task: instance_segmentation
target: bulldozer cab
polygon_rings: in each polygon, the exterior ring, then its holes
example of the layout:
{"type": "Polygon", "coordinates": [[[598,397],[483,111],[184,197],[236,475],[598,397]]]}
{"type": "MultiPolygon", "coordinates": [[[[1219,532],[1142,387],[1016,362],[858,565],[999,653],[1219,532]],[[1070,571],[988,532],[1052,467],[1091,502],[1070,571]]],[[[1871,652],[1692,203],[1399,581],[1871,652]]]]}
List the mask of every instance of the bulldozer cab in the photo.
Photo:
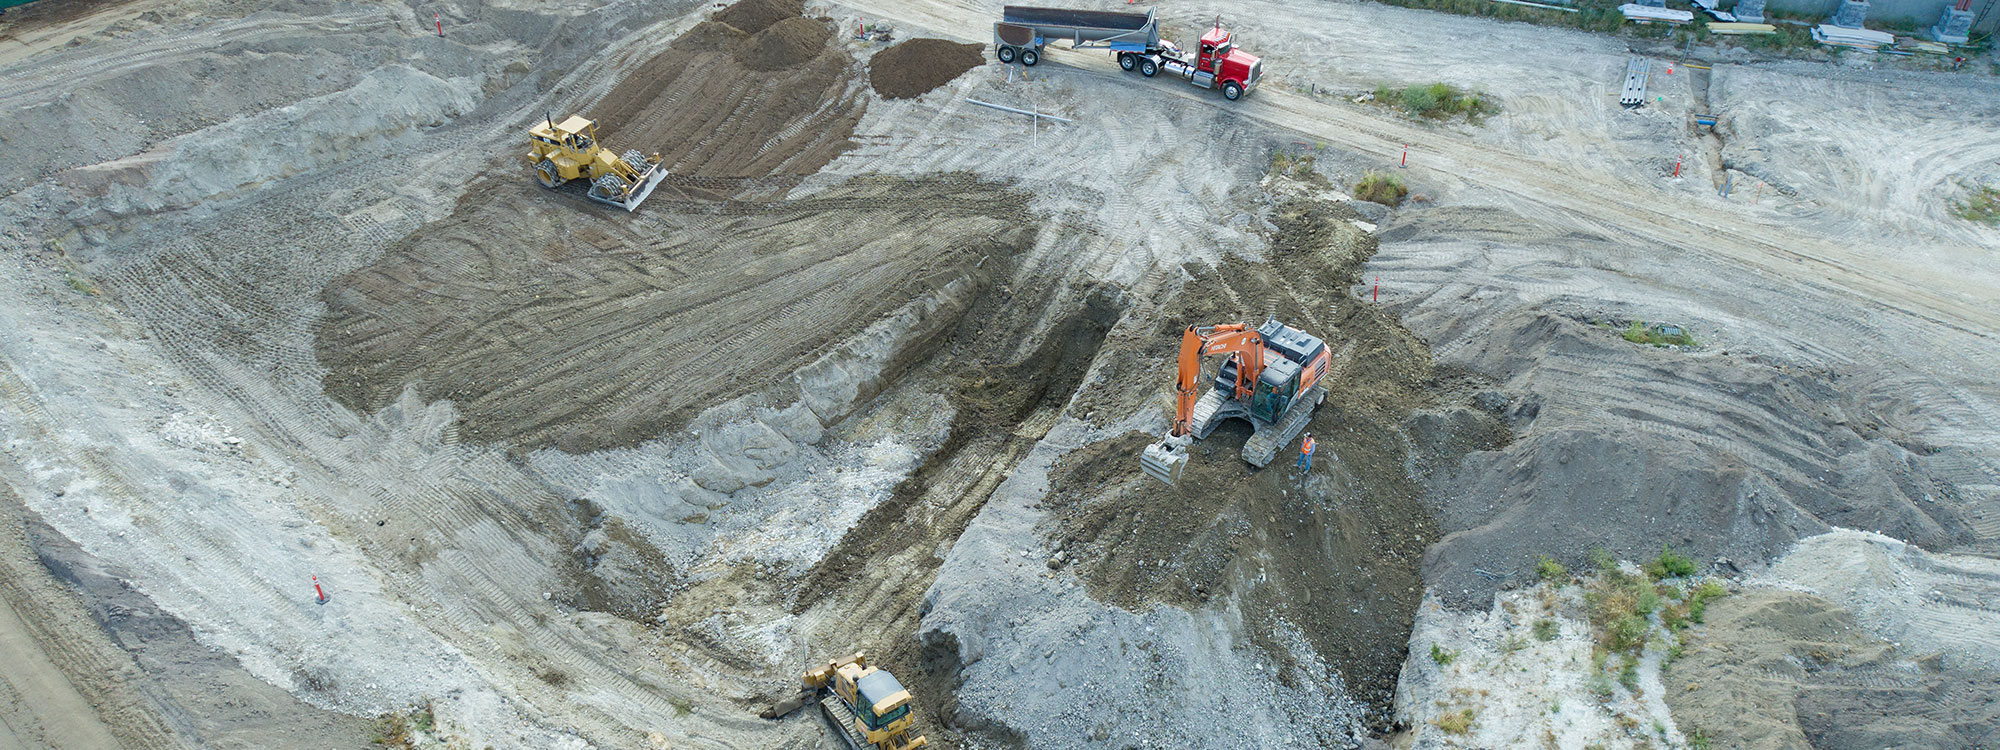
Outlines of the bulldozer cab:
{"type": "Polygon", "coordinates": [[[909,694],[894,676],[885,671],[875,671],[859,679],[856,683],[859,700],[854,702],[857,716],[870,730],[881,730],[910,714],[909,694]]]}
{"type": "Polygon", "coordinates": [[[531,132],[532,137],[545,143],[558,146],[564,150],[582,155],[590,153],[596,145],[594,122],[580,116],[573,115],[558,124],[552,124],[546,121],[531,132]]]}

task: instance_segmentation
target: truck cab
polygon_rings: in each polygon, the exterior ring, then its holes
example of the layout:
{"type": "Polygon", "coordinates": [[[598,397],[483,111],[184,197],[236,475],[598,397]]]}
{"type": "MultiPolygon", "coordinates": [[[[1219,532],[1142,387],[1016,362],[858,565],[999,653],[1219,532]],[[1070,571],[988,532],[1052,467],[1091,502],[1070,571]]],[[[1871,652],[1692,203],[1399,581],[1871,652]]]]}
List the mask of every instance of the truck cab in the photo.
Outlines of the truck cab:
{"type": "Polygon", "coordinates": [[[1261,59],[1235,48],[1233,33],[1217,25],[1201,37],[1197,46],[1196,68],[1212,77],[1216,84],[1221,86],[1227,99],[1234,100],[1254,89],[1262,73],[1261,59]]]}

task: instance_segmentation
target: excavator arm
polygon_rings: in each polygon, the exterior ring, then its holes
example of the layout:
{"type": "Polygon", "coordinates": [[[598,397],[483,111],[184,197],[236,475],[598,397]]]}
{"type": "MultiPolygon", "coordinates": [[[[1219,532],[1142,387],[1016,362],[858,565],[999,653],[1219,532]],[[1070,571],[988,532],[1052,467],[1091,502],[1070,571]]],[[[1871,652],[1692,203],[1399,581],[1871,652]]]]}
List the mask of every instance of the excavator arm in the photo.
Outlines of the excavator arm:
{"type": "Polygon", "coordinates": [[[1141,457],[1142,469],[1148,474],[1169,484],[1175,484],[1188,459],[1186,449],[1194,439],[1192,422],[1199,393],[1203,357],[1213,354],[1228,354],[1237,358],[1236,377],[1233,395],[1239,398],[1248,398],[1263,370],[1265,346],[1261,335],[1253,328],[1245,324],[1234,323],[1202,327],[1190,325],[1184,331],[1178,358],[1176,382],[1176,408],[1174,422],[1163,440],[1146,448],[1141,457]]]}
{"type": "Polygon", "coordinates": [[[1222,324],[1204,328],[1191,325],[1185,329],[1179,353],[1176,386],[1176,414],[1170,435],[1177,437],[1187,435],[1191,429],[1192,414],[1197,398],[1203,357],[1212,354],[1233,354],[1239,359],[1235,396],[1248,397],[1263,369],[1263,340],[1255,330],[1244,324],[1222,324]]]}

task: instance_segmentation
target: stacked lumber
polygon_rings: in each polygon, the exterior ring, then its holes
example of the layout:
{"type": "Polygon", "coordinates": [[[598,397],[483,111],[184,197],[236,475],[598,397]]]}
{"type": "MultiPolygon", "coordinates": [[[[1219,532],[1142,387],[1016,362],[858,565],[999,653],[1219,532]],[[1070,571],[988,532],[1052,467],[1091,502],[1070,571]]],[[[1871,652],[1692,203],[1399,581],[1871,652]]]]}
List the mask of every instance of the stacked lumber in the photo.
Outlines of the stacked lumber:
{"type": "Polygon", "coordinates": [[[1814,28],[1812,35],[1815,41],[1823,44],[1872,51],[1892,45],[1895,39],[1893,34],[1861,28],[1850,28],[1837,26],[1830,24],[1820,24],[1814,28]]]}
{"type": "Polygon", "coordinates": [[[1618,7],[1621,12],[1627,20],[1639,22],[1663,22],[1671,24],[1682,24],[1691,22],[1693,18],[1693,12],[1641,5],[1634,3],[1628,3],[1618,7]]]}
{"type": "Polygon", "coordinates": [[[1708,25],[1709,31],[1714,34],[1725,35],[1772,34],[1777,32],[1775,25],[1760,23],[1752,23],[1732,22],[1730,23],[1712,23],[1708,25]]]}

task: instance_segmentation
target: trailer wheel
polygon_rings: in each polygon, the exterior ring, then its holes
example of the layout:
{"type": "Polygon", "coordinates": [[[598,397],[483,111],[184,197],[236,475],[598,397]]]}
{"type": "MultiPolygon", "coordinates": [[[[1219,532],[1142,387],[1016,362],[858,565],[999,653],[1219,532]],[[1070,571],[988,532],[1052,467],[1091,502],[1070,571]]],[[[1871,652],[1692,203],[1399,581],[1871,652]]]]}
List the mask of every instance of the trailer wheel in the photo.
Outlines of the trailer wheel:
{"type": "Polygon", "coordinates": [[[1230,82],[1225,82],[1223,86],[1223,93],[1226,98],[1233,101],[1239,99],[1243,92],[1242,86],[1232,81],[1230,82]]]}
{"type": "Polygon", "coordinates": [[[1123,70],[1129,72],[1135,69],[1138,63],[1135,54],[1128,52],[1119,53],[1118,60],[1119,64],[1123,70]]]}
{"type": "Polygon", "coordinates": [[[1156,75],[1159,69],[1158,64],[1150,58],[1140,59],[1139,65],[1141,74],[1149,78],[1156,75]]]}
{"type": "Polygon", "coordinates": [[[997,48],[996,55],[999,60],[1004,63],[1012,63],[1016,57],[1016,51],[1014,47],[1002,45],[997,48]]]}
{"type": "Polygon", "coordinates": [[[1020,58],[1023,65],[1028,66],[1034,66],[1039,60],[1039,55],[1035,50],[1029,49],[1023,49],[1020,54],[1020,58]]]}

